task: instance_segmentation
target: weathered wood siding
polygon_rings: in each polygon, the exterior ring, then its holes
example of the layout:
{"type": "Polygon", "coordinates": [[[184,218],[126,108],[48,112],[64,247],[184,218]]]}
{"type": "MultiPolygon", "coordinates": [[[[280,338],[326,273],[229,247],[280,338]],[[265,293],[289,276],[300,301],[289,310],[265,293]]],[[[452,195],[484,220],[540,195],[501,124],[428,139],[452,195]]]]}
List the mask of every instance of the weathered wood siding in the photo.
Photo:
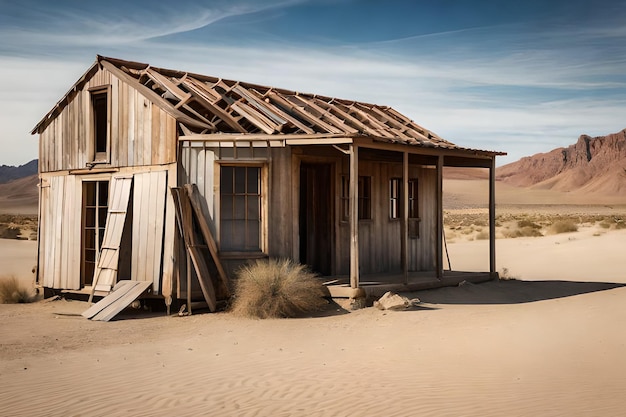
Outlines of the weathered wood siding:
{"type": "MultiPolygon", "coordinates": [[[[267,203],[268,207],[267,229],[268,237],[265,254],[271,257],[287,257],[299,260],[299,221],[300,165],[301,161],[328,163],[334,166],[335,184],[328,184],[336,191],[333,203],[334,211],[334,258],[332,262],[334,274],[345,275],[349,273],[350,257],[350,242],[349,223],[341,220],[341,176],[346,175],[349,159],[335,150],[306,147],[299,149],[289,147],[281,148],[270,148],[268,156],[256,157],[240,152],[239,157],[234,159],[231,152],[196,144],[183,146],[181,157],[181,183],[196,183],[206,202],[205,213],[214,236],[219,240],[219,211],[216,206],[219,198],[218,163],[236,161],[246,163],[264,162],[269,166],[267,203]]],[[[359,165],[360,175],[371,177],[372,191],[372,219],[359,221],[360,265],[362,275],[383,272],[401,272],[402,219],[390,219],[389,208],[389,181],[393,178],[402,178],[402,163],[361,161],[359,165]]],[[[410,271],[434,270],[436,258],[436,172],[434,168],[417,165],[409,165],[409,179],[418,179],[419,238],[408,238],[408,266],[410,271]]],[[[225,260],[231,271],[244,260],[225,260]]]]}
{"type": "Polygon", "coordinates": [[[165,219],[165,204],[168,191],[167,186],[167,171],[154,171],[152,172],[134,174],[133,205],[132,254],[132,271],[131,276],[133,280],[153,282],[153,291],[159,291],[162,263],[162,255],[165,219]]]}
{"type": "Polygon", "coordinates": [[[112,181],[113,176],[125,176],[133,178],[132,193],[132,243],[131,274],[122,278],[136,280],[153,282],[153,294],[161,293],[165,296],[171,295],[174,277],[174,238],[176,233],[173,202],[168,190],[168,186],[175,186],[177,181],[176,164],[166,166],[135,168],[123,168],[115,174],[69,175],[65,171],[59,175],[52,173],[42,173],[41,213],[40,224],[39,281],[44,287],[77,290],[81,288],[80,276],[82,249],[83,181],[112,181]]]}
{"type": "Polygon", "coordinates": [[[54,288],[75,289],[80,289],[81,233],[81,226],[80,217],[82,202],[80,189],[81,185],[73,176],[52,176],[42,178],[41,225],[39,260],[40,283],[46,287],[54,288]]]}
{"type": "Polygon", "coordinates": [[[114,167],[160,165],[176,162],[176,120],[142,95],[136,90],[107,71],[101,68],[95,75],[84,84],[79,92],[47,127],[40,135],[40,153],[39,160],[41,172],[82,169],[94,160],[94,150],[90,88],[110,86],[110,107],[109,164],[102,165],[114,167]]]}
{"type": "MultiPolygon", "coordinates": [[[[359,175],[371,177],[372,194],[371,219],[359,220],[359,268],[362,275],[386,272],[402,272],[401,260],[402,224],[401,219],[391,219],[389,211],[390,198],[389,193],[389,181],[393,178],[402,178],[402,165],[395,163],[360,161],[359,166],[359,175]]],[[[431,168],[411,165],[409,169],[409,179],[418,179],[418,212],[420,217],[419,238],[408,238],[408,261],[409,271],[426,271],[435,269],[436,251],[435,243],[436,223],[436,171],[431,168]]],[[[339,221],[339,228],[337,274],[346,276],[349,272],[350,258],[350,238],[349,223],[339,221]]],[[[340,212],[340,201],[336,211],[338,217],[340,212]]],[[[340,178],[337,178],[337,187],[340,187],[340,178]]]]}

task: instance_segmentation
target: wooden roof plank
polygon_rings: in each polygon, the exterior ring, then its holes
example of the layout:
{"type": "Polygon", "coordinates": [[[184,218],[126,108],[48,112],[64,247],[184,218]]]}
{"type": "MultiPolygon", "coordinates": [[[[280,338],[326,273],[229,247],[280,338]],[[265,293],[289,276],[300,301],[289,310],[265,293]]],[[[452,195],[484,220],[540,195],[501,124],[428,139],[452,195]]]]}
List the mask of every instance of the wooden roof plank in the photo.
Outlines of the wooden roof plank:
{"type": "Polygon", "coordinates": [[[238,101],[239,102],[232,103],[230,107],[245,118],[250,122],[266,133],[271,134],[278,131],[278,126],[274,127],[270,125],[271,121],[263,116],[263,115],[255,111],[253,108],[242,102],[238,101]]]}
{"type": "Polygon", "coordinates": [[[358,133],[358,129],[356,129],[349,125],[343,120],[336,116],[332,113],[331,109],[326,109],[319,106],[316,102],[316,97],[308,97],[304,95],[295,95],[290,97],[294,99],[300,100],[302,102],[312,110],[320,117],[330,123],[337,128],[344,132],[349,133],[358,133]]]}
{"type": "MultiPolygon", "coordinates": [[[[295,127],[303,131],[303,132],[312,134],[316,132],[310,127],[300,121],[296,118],[283,111],[278,105],[274,104],[273,109],[274,111],[289,122],[295,127]]],[[[265,95],[265,100],[267,100],[268,104],[272,104],[272,102],[269,94],[267,92],[265,95]]]]}
{"type": "Polygon", "coordinates": [[[245,133],[248,131],[242,126],[241,126],[235,118],[225,110],[218,106],[216,102],[222,99],[221,95],[215,91],[211,90],[207,85],[198,80],[191,78],[189,78],[184,81],[185,86],[196,94],[195,99],[203,105],[207,110],[215,115],[234,130],[241,133],[245,133]],[[212,102],[208,99],[207,95],[215,98],[212,102]]]}
{"type": "Polygon", "coordinates": [[[200,127],[209,129],[213,129],[213,126],[192,118],[186,115],[179,110],[174,108],[174,106],[151,89],[140,83],[133,77],[109,62],[104,60],[100,63],[108,70],[123,81],[127,83],[140,92],[144,96],[152,101],[176,119],[192,126],[200,127]]]}
{"type": "Polygon", "coordinates": [[[319,132],[315,130],[316,133],[344,133],[344,132],[331,125],[328,124],[319,118],[314,116],[307,112],[296,104],[291,102],[285,97],[274,91],[269,93],[270,99],[276,101],[299,116],[301,118],[322,129],[325,132],[319,132]]]}
{"type": "Polygon", "coordinates": [[[274,123],[280,126],[286,124],[287,120],[275,112],[273,108],[269,107],[266,103],[255,95],[252,90],[247,90],[240,86],[236,86],[232,91],[244,98],[248,103],[258,111],[268,118],[274,123]]]}

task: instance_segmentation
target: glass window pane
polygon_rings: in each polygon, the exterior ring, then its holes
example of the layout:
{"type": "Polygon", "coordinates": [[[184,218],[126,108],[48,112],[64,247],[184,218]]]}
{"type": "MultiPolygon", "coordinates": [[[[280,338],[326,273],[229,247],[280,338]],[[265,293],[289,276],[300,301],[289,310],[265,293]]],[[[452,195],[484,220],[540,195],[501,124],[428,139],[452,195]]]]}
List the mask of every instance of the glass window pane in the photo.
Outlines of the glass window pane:
{"type": "Polygon", "coordinates": [[[260,169],[256,167],[249,167],[247,170],[247,188],[246,192],[249,194],[259,194],[259,179],[260,169]]]}
{"type": "Polygon", "coordinates": [[[223,220],[221,223],[221,244],[222,250],[230,250],[234,249],[233,235],[232,226],[232,221],[228,220],[223,220]]]}
{"type": "Polygon", "coordinates": [[[250,220],[258,220],[260,217],[260,210],[259,197],[255,196],[248,196],[247,199],[247,219],[250,220]]]}
{"type": "Polygon", "coordinates": [[[237,194],[241,194],[245,193],[246,177],[246,167],[235,167],[235,193],[237,194]]]}
{"type": "Polygon", "coordinates": [[[233,193],[233,173],[234,175],[233,167],[223,166],[221,169],[220,188],[222,193],[231,194],[233,193]]]}
{"type": "Polygon", "coordinates": [[[236,195],[234,198],[234,219],[243,220],[245,220],[246,211],[246,207],[245,203],[246,201],[246,197],[242,195],[243,196],[236,195]]]}
{"type": "Polygon", "coordinates": [[[221,198],[221,215],[222,219],[226,220],[230,220],[233,219],[233,197],[229,195],[223,195],[221,198]]]}
{"type": "Polygon", "coordinates": [[[94,227],[96,226],[95,215],[95,209],[91,208],[86,208],[85,211],[85,227],[94,227]]]}
{"type": "Polygon", "coordinates": [[[85,182],[87,183],[84,183],[83,191],[85,196],[85,204],[88,206],[94,206],[96,202],[95,193],[95,183],[85,182]]]}
{"type": "Polygon", "coordinates": [[[251,250],[259,250],[260,230],[260,223],[257,221],[249,221],[247,224],[246,249],[251,250]]]}
{"type": "Polygon", "coordinates": [[[107,206],[108,204],[108,181],[101,181],[99,182],[98,183],[98,204],[102,206],[107,206]]]}

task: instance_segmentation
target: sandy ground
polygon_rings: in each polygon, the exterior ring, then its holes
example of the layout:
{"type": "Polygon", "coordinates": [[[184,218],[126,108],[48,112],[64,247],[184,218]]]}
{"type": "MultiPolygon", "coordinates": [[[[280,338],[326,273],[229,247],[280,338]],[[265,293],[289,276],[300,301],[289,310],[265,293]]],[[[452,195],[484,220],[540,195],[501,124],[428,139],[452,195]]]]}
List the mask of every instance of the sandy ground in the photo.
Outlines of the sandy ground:
{"type": "MultiPolygon", "coordinates": [[[[372,308],[349,312],[332,303],[320,316],[297,319],[260,321],[237,318],[227,313],[199,314],[189,317],[167,317],[162,313],[131,312],[110,323],[92,322],[78,315],[88,307],[84,302],[64,300],[23,305],[0,305],[0,415],[22,416],[201,415],[240,416],[405,416],[409,415],[452,416],[620,416],[626,407],[626,334],[621,327],[626,320],[625,262],[619,251],[626,239],[626,230],[611,231],[595,237],[592,229],[574,233],[543,237],[497,240],[498,264],[523,280],[502,281],[415,293],[423,302],[419,308],[402,312],[385,312],[372,308]]],[[[471,269],[473,262],[488,263],[485,240],[449,244],[453,267],[471,269]]],[[[16,260],[26,263],[34,258],[33,242],[0,241],[4,270],[16,260]]]]}
{"type": "MultiPolygon", "coordinates": [[[[623,254],[626,230],[604,230],[590,226],[573,233],[533,238],[499,239],[497,243],[497,268],[515,279],[420,292],[408,295],[423,300],[420,306],[408,311],[386,312],[370,308],[350,312],[333,303],[317,316],[297,319],[257,321],[233,317],[230,313],[198,314],[189,317],[167,316],[163,313],[126,312],[111,323],[93,322],[79,316],[88,306],[85,302],[63,300],[0,306],[0,416],[198,416],[556,416],[622,416],[626,407],[626,331],[626,259],[623,254]]],[[[29,284],[36,251],[36,242],[0,240],[0,263],[3,273],[13,274],[29,284]]],[[[447,246],[454,270],[484,270],[488,268],[488,241],[457,241],[447,246]]],[[[466,181],[448,196],[462,207],[477,207],[484,203],[484,181],[471,188],[466,181]]],[[[517,210],[541,209],[555,212],[580,210],[585,201],[569,201],[567,206],[553,205],[556,200],[534,193],[534,206],[517,210]]],[[[514,205],[517,193],[504,191],[500,204],[514,205]]],[[[610,213],[613,208],[594,206],[592,210],[610,213]]]]}

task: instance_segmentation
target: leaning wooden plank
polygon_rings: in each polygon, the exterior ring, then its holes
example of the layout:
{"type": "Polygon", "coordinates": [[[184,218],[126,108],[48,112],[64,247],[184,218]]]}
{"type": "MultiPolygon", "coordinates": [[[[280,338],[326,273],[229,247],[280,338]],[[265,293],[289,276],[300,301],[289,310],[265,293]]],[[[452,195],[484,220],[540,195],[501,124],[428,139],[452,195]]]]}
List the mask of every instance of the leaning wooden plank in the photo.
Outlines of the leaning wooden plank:
{"type": "Polygon", "coordinates": [[[215,311],[217,306],[215,291],[210,275],[209,270],[204,258],[197,245],[197,237],[193,228],[193,218],[191,204],[189,199],[185,192],[180,194],[181,199],[183,227],[184,234],[188,237],[187,244],[187,251],[190,256],[204,297],[209,307],[211,312],[215,311]]]}
{"type": "Polygon", "coordinates": [[[123,296],[127,290],[126,287],[134,287],[138,281],[122,280],[117,283],[114,288],[112,292],[97,303],[94,304],[89,308],[82,313],[82,316],[86,318],[91,318],[123,296]]]}
{"type": "Polygon", "coordinates": [[[195,215],[198,221],[197,221],[218,273],[218,283],[221,290],[221,294],[224,298],[228,298],[230,294],[228,281],[228,277],[221,263],[217,246],[210,229],[206,218],[202,209],[200,192],[195,184],[187,184],[184,186],[187,195],[189,199],[195,215]]]}
{"type": "Polygon", "coordinates": [[[126,213],[130,197],[130,193],[133,177],[118,176],[112,178],[111,193],[111,202],[108,210],[102,249],[94,275],[92,290],[89,297],[89,303],[93,298],[94,292],[99,284],[109,288],[114,285],[117,275],[117,264],[123,229],[126,217],[126,213]],[[109,271],[106,273],[101,273],[104,271],[109,271]]]}
{"type": "Polygon", "coordinates": [[[127,307],[140,296],[152,285],[152,281],[133,281],[135,285],[129,285],[125,287],[122,295],[117,300],[106,307],[90,319],[101,321],[109,321],[125,308],[127,307]]]}

